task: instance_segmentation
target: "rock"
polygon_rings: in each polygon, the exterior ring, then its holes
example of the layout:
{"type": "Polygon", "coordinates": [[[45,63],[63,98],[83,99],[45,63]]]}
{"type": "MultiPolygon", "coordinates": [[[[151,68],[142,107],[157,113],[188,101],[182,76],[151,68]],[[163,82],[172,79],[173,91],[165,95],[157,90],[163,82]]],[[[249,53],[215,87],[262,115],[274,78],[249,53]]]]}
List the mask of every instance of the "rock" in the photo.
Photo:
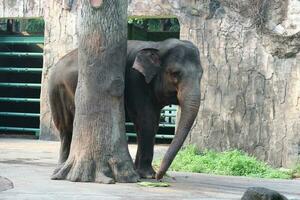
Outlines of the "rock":
{"type": "Polygon", "coordinates": [[[244,194],[241,200],[287,200],[287,198],[276,191],[261,187],[250,187],[252,188],[248,188],[244,194]]]}
{"type": "Polygon", "coordinates": [[[0,175],[0,192],[14,188],[13,182],[8,179],[4,177],[1,177],[0,175]]]}

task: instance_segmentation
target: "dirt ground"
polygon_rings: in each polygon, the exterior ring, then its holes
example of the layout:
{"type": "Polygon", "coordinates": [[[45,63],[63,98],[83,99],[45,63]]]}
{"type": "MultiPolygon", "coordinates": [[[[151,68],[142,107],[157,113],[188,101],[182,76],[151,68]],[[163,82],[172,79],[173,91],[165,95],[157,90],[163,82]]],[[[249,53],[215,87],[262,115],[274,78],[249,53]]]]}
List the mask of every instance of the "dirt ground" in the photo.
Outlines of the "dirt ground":
{"type": "MultiPolygon", "coordinates": [[[[137,184],[116,184],[108,185],[92,183],[77,183],[66,181],[58,181],[50,180],[50,176],[56,164],[58,156],[59,142],[42,141],[30,139],[18,139],[0,138],[0,200],[64,200],[104,199],[113,200],[127,199],[136,200],[140,199],[147,200],[194,200],[198,199],[217,200],[239,200],[248,187],[266,187],[278,191],[283,194],[291,200],[300,200],[300,180],[280,180],[260,179],[240,177],[218,176],[202,174],[188,173],[180,173],[170,172],[168,177],[165,181],[170,182],[170,187],[163,188],[143,187],[137,184]]],[[[155,158],[161,157],[168,147],[164,145],[158,145],[155,149],[155,158]]],[[[131,155],[134,156],[137,145],[129,145],[131,155]]]]}

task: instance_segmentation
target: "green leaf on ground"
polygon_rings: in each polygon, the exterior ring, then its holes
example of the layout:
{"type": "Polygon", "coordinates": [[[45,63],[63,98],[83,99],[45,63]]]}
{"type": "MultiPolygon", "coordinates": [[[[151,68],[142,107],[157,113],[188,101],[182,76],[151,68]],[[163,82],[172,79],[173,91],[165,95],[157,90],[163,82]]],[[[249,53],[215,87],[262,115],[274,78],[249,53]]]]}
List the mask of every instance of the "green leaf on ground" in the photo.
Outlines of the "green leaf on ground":
{"type": "Polygon", "coordinates": [[[170,185],[169,183],[163,182],[140,182],[138,183],[137,184],[144,187],[169,187],[170,185]]]}

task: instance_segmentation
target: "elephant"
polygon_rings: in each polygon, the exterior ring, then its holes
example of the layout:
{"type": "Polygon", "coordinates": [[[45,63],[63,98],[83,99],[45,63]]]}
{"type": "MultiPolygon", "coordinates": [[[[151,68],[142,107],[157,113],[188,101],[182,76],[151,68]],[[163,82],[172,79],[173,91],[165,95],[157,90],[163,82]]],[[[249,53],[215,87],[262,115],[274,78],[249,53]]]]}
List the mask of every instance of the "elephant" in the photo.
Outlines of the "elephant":
{"type": "MultiPolygon", "coordinates": [[[[128,40],[127,47],[127,56],[125,78],[125,89],[124,93],[126,114],[133,123],[137,133],[137,150],[136,157],[134,162],[136,170],[141,178],[154,178],[161,179],[171,164],[177,153],[182,146],[193,124],[198,112],[200,104],[200,83],[203,72],[198,48],[192,42],[176,39],[168,39],[160,42],[128,40]],[[160,168],[156,173],[152,166],[155,138],[159,125],[161,109],[165,106],[171,104],[179,105],[181,109],[180,119],[177,126],[175,135],[162,161],[160,168]]],[[[61,143],[58,165],[64,163],[68,157],[72,138],[73,121],[75,112],[74,96],[77,84],[78,70],[78,50],[77,48],[60,59],[53,68],[49,78],[49,95],[50,107],[54,123],[59,132],[61,143]]]]}

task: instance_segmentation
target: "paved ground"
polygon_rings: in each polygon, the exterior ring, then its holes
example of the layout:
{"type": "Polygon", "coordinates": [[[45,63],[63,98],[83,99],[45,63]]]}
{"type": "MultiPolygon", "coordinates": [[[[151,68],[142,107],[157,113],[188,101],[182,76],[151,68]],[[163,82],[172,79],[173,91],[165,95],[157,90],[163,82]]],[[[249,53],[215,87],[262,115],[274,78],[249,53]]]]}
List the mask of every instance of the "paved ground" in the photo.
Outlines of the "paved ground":
{"type": "MultiPolygon", "coordinates": [[[[206,174],[180,173],[169,173],[176,180],[168,179],[172,186],[165,188],[156,188],[142,187],[136,184],[117,184],[109,185],[89,183],[74,183],[66,181],[53,181],[49,178],[55,166],[59,144],[58,142],[51,142],[34,140],[16,139],[0,139],[0,189],[1,187],[1,180],[4,176],[13,182],[15,188],[0,192],[0,200],[78,200],[96,200],[115,200],[126,199],[137,200],[141,199],[146,200],[165,200],[169,199],[176,200],[183,200],[187,199],[192,200],[200,199],[213,200],[236,200],[240,199],[246,188],[256,186],[265,187],[276,190],[287,196],[289,199],[300,200],[300,180],[275,180],[233,177],[205,175],[206,174]]],[[[166,146],[158,146],[155,151],[155,156],[159,157],[166,151],[166,146]]],[[[136,147],[135,145],[130,145],[130,153],[134,154],[136,147]]]]}

